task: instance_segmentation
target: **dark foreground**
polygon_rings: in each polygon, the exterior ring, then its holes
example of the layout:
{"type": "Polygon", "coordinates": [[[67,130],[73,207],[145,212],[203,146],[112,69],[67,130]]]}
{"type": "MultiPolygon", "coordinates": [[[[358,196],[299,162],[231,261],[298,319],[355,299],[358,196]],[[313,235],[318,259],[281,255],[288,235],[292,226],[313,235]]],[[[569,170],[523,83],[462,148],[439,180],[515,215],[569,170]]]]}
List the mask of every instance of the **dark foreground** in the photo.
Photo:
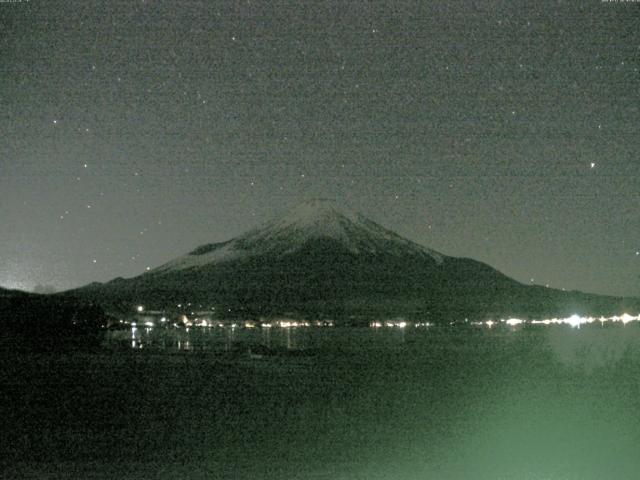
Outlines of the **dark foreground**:
{"type": "Polygon", "coordinates": [[[4,478],[143,479],[567,479],[636,479],[640,470],[640,351],[640,327],[632,323],[626,327],[573,329],[556,327],[527,330],[411,331],[399,336],[397,332],[343,331],[333,347],[326,345],[312,355],[256,359],[227,357],[208,353],[169,354],[134,351],[83,353],[18,354],[5,350],[0,359],[0,401],[1,409],[0,470],[4,478]]]}

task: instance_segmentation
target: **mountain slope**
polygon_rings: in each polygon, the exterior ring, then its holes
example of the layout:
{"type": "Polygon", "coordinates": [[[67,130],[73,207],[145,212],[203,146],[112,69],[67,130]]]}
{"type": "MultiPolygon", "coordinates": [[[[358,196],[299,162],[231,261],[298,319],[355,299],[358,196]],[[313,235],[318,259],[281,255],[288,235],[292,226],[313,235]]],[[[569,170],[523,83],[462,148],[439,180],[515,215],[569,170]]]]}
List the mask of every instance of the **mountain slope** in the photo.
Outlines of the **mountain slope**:
{"type": "Polygon", "coordinates": [[[108,283],[88,286],[72,292],[78,296],[124,310],[139,303],[159,308],[171,308],[182,302],[209,309],[213,307],[224,316],[247,316],[252,317],[288,314],[310,317],[357,318],[376,318],[400,315],[436,321],[451,318],[481,318],[514,315],[526,316],[615,313],[626,306],[624,300],[522,285],[483,263],[469,259],[449,257],[405,239],[359,214],[326,200],[315,200],[300,205],[285,215],[229,241],[204,245],[143,275],[129,279],[117,279],[108,283]]]}

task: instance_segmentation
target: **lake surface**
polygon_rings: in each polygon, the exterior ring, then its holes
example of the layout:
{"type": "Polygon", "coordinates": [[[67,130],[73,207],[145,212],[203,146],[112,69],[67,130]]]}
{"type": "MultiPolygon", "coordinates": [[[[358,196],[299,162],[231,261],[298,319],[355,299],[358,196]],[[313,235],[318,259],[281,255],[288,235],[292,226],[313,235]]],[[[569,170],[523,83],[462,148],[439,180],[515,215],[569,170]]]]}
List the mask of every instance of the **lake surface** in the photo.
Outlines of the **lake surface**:
{"type": "Polygon", "coordinates": [[[635,322],[626,325],[472,328],[239,328],[143,329],[110,332],[102,351],[95,353],[29,355],[3,352],[0,368],[3,432],[0,447],[0,464],[5,478],[83,478],[373,479],[637,479],[640,469],[640,326],[635,322]],[[266,345],[278,354],[253,359],[247,354],[229,355],[237,345],[266,345]]]}

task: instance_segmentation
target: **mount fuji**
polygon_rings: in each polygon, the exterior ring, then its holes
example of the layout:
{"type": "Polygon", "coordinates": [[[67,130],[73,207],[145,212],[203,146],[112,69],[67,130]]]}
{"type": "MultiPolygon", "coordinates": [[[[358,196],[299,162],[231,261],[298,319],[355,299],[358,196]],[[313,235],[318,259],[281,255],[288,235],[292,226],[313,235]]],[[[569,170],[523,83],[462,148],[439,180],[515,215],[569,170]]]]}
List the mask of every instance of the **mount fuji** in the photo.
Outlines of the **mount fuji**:
{"type": "Polygon", "coordinates": [[[180,304],[192,304],[197,309],[215,310],[220,316],[252,318],[291,315],[307,318],[329,318],[353,321],[397,317],[436,321],[465,318],[474,319],[510,316],[535,317],[554,315],[619,313],[629,305],[637,307],[637,300],[561,291],[537,286],[523,285],[483,263],[470,259],[447,256],[404,238],[369,219],[330,200],[312,200],[299,205],[284,215],[228,241],[203,245],[142,275],[127,279],[119,278],[103,284],[95,283],[66,293],[103,305],[113,310],[131,311],[131,306],[141,303],[154,308],[170,310],[180,304]]]}

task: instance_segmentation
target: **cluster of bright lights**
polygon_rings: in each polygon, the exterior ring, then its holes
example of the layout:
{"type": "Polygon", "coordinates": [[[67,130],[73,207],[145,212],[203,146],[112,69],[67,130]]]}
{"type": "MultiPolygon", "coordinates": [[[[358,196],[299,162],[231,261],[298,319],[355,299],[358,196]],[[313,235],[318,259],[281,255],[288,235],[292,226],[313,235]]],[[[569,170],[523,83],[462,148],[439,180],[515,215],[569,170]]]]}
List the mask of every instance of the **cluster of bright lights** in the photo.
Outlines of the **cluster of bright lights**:
{"type": "Polygon", "coordinates": [[[261,328],[272,328],[274,327],[285,328],[312,327],[310,326],[321,327],[333,327],[335,323],[331,320],[322,320],[311,322],[304,320],[294,321],[296,320],[280,320],[278,321],[268,322],[264,321],[259,324],[261,328]]]}
{"type": "MultiPolygon", "coordinates": [[[[229,328],[233,329],[238,328],[253,329],[259,327],[267,329],[275,327],[284,328],[298,328],[315,326],[318,327],[330,327],[334,326],[333,321],[317,321],[312,323],[307,321],[301,321],[285,320],[270,322],[260,322],[250,321],[227,323],[201,318],[197,318],[191,319],[185,315],[181,315],[177,321],[172,323],[173,327],[178,328],[185,327],[187,328],[192,327],[213,328],[211,327],[225,328],[229,328]]],[[[145,327],[152,328],[157,324],[150,320],[143,321],[145,327]]],[[[121,321],[119,322],[129,324],[134,328],[137,326],[137,322],[121,321]]],[[[169,321],[165,316],[159,320],[161,324],[165,324],[169,321]]]]}
{"type": "Polygon", "coordinates": [[[370,328],[384,328],[382,327],[391,328],[406,328],[412,326],[416,328],[427,327],[433,326],[430,322],[416,322],[412,323],[404,320],[398,321],[374,321],[369,324],[370,328]]]}
{"type": "Polygon", "coordinates": [[[370,327],[375,328],[387,327],[388,328],[406,328],[408,324],[405,320],[388,320],[384,322],[377,321],[373,322],[370,323],[370,327]]]}
{"type": "MultiPolygon", "coordinates": [[[[163,324],[169,324],[176,328],[187,327],[201,327],[205,328],[216,327],[224,328],[229,327],[233,329],[237,327],[251,329],[259,327],[264,328],[270,328],[274,327],[287,328],[309,327],[313,326],[320,327],[334,327],[334,320],[317,320],[312,322],[304,320],[295,320],[291,319],[273,320],[260,319],[260,321],[248,320],[230,323],[226,321],[215,321],[210,319],[210,312],[193,312],[180,315],[173,323],[165,315],[158,319],[153,319],[155,314],[161,314],[165,312],[158,312],[146,311],[144,306],[139,304],[133,307],[137,313],[146,315],[136,318],[146,326],[150,328],[156,326],[156,320],[163,324]]],[[[120,323],[125,323],[133,326],[137,325],[135,321],[120,320],[120,323]]],[[[177,304],[178,308],[191,306],[191,302],[186,304],[177,304]]],[[[210,308],[215,311],[215,306],[210,308]]]]}
{"type": "Polygon", "coordinates": [[[283,320],[279,321],[277,321],[274,325],[279,327],[282,328],[290,328],[305,327],[309,327],[310,325],[311,324],[307,321],[298,321],[283,320]]]}
{"type": "MultiPolygon", "coordinates": [[[[525,323],[536,325],[568,325],[575,328],[579,328],[581,325],[590,324],[596,322],[603,324],[607,322],[620,322],[625,325],[628,323],[635,321],[640,321],[640,315],[633,316],[626,313],[620,316],[606,317],[602,316],[598,318],[592,317],[583,317],[575,314],[569,317],[563,318],[556,318],[537,320],[532,320],[528,321],[516,318],[512,318],[505,320],[503,319],[499,321],[510,326],[516,326],[525,323]]],[[[496,322],[488,321],[483,323],[488,326],[493,326],[496,322]]]]}
{"type": "MultiPolygon", "coordinates": [[[[516,318],[501,319],[497,321],[491,320],[482,321],[464,322],[476,326],[484,326],[491,328],[497,325],[502,324],[511,327],[516,327],[524,324],[539,325],[568,325],[575,328],[579,328],[582,325],[598,322],[602,324],[609,322],[619,322],[625,325],[634,321],[640,321],[640,315],[633,316],[626,313],[620,316],[604,317],[582,317],[578,315],[574,315],[564,318],[554,318],[538,320],[528,320],[516,318]]],[[[378,329],[383,327],[394,328],[405,328],[410,326],[417,327],[429,327],[434,325],[428,322],[418,322],[412,323],[404,321],[373,321],[368,324],[370,328],[378,329]]],[[[456,325],[456,322],[450,322],[451,325],[456,325]]]]}
{"type": "MultiPolygon", "coordinates": [[[[603,324],[607,322],[619,322],[624,325],[634,321],[640,321],[640,315],[633,316],[625,312],[622,316],[598,317],[583,317],[576,314],[565,318],[553,318],[537,320],[527,320],[516,318],[501,319],[497,321],[491,320],[470,322],[473,325],[491,327],[500,324],[515,327],[525,324],[538,325],[568,325],[575,328],[596,322],[603,324]]],[[[249,329],[259,327],[267,329],[272,327],[287,328],[309,327],[313,325],[317,327],[333,327],[335,323],[331,320],[322,320],[311,322],[304,320],[289,320],[263,321],[257,322],[249,320],[242,322],[229,324],[204,318],[189,319],[186,315],[181,315],[177,322],[172,325],[177,328],[194,326],[201,327],[229,327],[233,328],[241,327],[249,329]]],[[[427,322],[408,322],[403,319],[381,321],[373,321],[368,324],[372,328],[398,328],[402,329],[412,326],[416,328],[425,327],[430,327],[434,324],[427,322]]],[[[145,319],[144,323],[145,327],[150,328],[154,327],[155,323],[149,319],[145,319]]],[[[145,307],[138,304],[135,308],[138,314],[145,312],[145,307]]],[[[158,320],[164,324],[169,320],[164,316],[158,320]]],[[[136,329],[136,322],[130,322],[131,328],[136,329]]],[[[453,326],[457,322],[450,322],[453,326]]],[[[179,308],[183,304],[178,304],[179,308]]],[[[469,322],[465,319],[465,324],[469,322]]]]}

